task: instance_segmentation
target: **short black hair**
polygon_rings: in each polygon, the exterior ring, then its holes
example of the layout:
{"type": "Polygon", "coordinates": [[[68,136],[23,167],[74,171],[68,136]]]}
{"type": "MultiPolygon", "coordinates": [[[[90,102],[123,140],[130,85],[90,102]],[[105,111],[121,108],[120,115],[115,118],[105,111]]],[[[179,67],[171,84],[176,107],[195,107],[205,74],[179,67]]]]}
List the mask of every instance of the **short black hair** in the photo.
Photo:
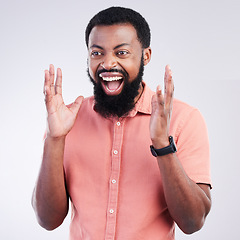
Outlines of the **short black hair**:
{"type": "Polygon", "coordinates": [[[128,23],[132,25],[136,30],[138,38],[138,39],[142,45],[143,48],[146,48],[150,46],[151,35],[149,26],[147,22],[142,16],[142,15],[135,11],[131,9],[122,7],[110,7],[97,13],[89,22],[86,29],[85,34],[85,39],[87,47],[88,47],[90,33],[95,26],[99,26],[100,25],[105,26],[103,25],[108,26],[116,24],[121,24],[128,23]]]}

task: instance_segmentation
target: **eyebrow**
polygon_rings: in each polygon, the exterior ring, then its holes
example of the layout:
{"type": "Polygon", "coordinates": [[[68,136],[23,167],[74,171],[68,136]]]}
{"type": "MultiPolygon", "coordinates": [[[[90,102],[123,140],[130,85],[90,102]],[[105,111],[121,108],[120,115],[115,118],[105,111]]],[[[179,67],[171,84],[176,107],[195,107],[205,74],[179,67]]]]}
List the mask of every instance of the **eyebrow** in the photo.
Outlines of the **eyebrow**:
{"type": "Polygon", "coordinates": [[[103,50],[103,47],[102,47],[98,45],[94,44],[89,48],[98,48],[103,50]]]}
{"type": "Polygon", "coordinates": [[[131,44],[125,43],[121,43],[123,44],[120,44],[115,47],[114,46],[114,50],[121,47],[125,46],[129,46],[131,44]]]}
{"type": "MultiPolygon", "coordinates": [[[[131,44],[125,43],[121,43],[123,44],[120,44],[115,47],[114,46],[114,50],[121,47],[125,46],[129,46],[131,44]]],[[[94,44],[89,48],[98,48],[102,50],[104,50],[104,48],[96,44],[94,44]]]]}

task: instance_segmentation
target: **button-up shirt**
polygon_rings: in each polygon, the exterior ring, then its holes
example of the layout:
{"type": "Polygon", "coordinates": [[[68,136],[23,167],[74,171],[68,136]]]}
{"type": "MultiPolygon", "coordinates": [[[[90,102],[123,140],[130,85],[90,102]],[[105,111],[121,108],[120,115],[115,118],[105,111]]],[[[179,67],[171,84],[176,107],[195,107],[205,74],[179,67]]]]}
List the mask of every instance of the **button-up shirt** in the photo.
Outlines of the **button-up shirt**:
{"type": "MultiPolygon", "coordinates": [[[[149,130],[149,123],[151,115],[151,99],[154,93],[144,84],[144,90],[134,109],[125,117],[118,119],[111,118],[107,119],[98,114],[94,109],[94,97],[85,98],[78,114],[74,127],[67,136],[65,145],[64,166],[67,189],[71,200],[72,212],[70,228],[70,240],[165,240],[174,239],[174,222],[170,215],[164,196],[161,175],[156,158],[151,155],[150,148],[151,142],[149,130]]],[[[211,184],[209,169],[209,146],[206,125],[198,110],[180,101],[175,99],[173,105],[173,109],[170,127],[170,133],[174,138],[178,150],[177,155],[189,177],[197,183],[211,184]]]]}

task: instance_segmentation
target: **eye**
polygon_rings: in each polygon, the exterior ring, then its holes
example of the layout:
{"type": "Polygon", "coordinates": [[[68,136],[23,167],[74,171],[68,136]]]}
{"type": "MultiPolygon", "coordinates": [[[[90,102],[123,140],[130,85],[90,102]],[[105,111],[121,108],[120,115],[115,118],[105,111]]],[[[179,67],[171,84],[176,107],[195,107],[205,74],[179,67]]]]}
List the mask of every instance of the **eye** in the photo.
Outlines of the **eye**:
{"type": "Polygon", "coordinates": [[[130,53],[126,50],[119,50],[117,53],[118,56],[125,56],[130,53]]]}
{"type": "Polygon", "coordinates": [[[104,54],[98,51],[92,51],[91,54],[92,57],[97,57],[102,55],[104,54]]]}

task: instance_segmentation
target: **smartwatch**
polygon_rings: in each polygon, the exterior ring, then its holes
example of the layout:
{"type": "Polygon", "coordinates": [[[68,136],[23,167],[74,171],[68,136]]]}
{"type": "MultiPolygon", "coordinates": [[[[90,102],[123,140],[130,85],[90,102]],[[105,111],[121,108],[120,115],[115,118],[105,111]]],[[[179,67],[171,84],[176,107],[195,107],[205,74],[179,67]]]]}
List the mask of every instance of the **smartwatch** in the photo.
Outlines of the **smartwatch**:
{"type": "Polygon", "coordinates": [[[168,154],[177,152],[177,150],[176,146],[174,142],[174,140],[172,136],[169,136],[169,143],[171,143],[167,146],[163,148],[159,149],[155,149],[152,144],[150,147],[150,148],[152,155],[156,157],[159,156],[167,155],[168,154]]]}

